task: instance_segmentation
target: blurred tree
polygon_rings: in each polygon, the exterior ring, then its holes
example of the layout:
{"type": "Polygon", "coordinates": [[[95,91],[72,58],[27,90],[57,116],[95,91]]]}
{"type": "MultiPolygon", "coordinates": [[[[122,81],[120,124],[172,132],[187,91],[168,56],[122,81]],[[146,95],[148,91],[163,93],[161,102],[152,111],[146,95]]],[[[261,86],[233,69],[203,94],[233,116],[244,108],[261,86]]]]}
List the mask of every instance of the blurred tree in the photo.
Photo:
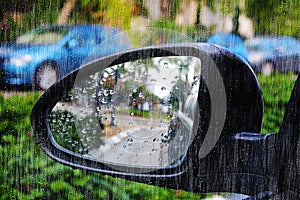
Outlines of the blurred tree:
{"type": "Polygon", "coordinates": [[[0,6],[0,11],[1,9],[0,16],[0,21],[2,21],[7,14],[12,13],[20,12],[22,13],[31,10],[32,6],[32,2],[33,4],[34,0],[2,0],[0,6]]]}
{"type": "Polygon", "coordinates": [[[130,28],[130,23],[133,10],[134,6],[134,1],[132,0],[103,0],[99,5],[99,13],[101,17],[101,22],[106,25],[119,27],[120,28],[125,29],[125,30],[130,28]]]}
{"type": "Polygon", "coordinates": [[[14,18],[17,18],[20,14],[28,11],[31,10],[33,0],[2,0],[0,4],[0,31],[1,29],[0,36],[0,42],[2,42],[8,40],[11,33],[11,27],[13,24],[14,18]]]}
{"type": "Polygon", "coordinates": [[[212,0],[206,1],[208,0],[202,0],[202,5],[206,5],[210,8],[211,8],[213,12],[220,12],[224,14],[224,15],[228,15],[229,14],[234,15],[236,11],[236,7],[240,5],[241,1],[245,1],[243,0],[221,0],[223,1],[217,0],[212,0]]]}
{"type": "Polygon", "coordinates": [[[254,20],[256,32],[259,34],[280,35],[284,35],[299,36],[300,27],[299,29],[300,4],[299,0],[289,0],[291,1],[283,0],[247,0],[246,3],[247,10],[246,11],[248,16],[254,20]]]}
{"type": "Polygon", "coordinates": [[[57,18],[59,9],[63,4],[64,0],[35,0],[37,1],[31,0],[5,0],[0,2],[0,8],[1,9],[0,16],[0,30],[1,28],[0,41],[2,42],[14,39],[16,36],[21,34],[31,29],[41,25],[46,24],[55,23],[57,18]]]}
{"type": "Polygon", "coordinates": [[[59,14],[57,22],[59,24],[65,24],[67,22],[68,18],[70,15],[76,4],[77,0],[66,0],[66,1],[63,6],[59,14]]]}
{"type": "MultiPolygon", "coordinates": [[[[254,24],[255,31],[257,34],[268,35],[289,35],[299,37],[300,31],[299,25],[300,7],[300,0],[289,0],[291,1],[283,0],[221,0],[223,1],[213,0],[208,1],[206,0],[202,0],[202,5],[206,5],[211,8],[215,12],[221,12],[226,15],[230,14],[236,17],[239,8],[240,13],[244,13],[253,20],[254,24]]],[[[234,29],[236,30],[236,26],[238,27],[239,24],[233,24],[235,25],[234,29]]],[[[238,22],[235,19],[234,22],[238,22]]]]}
{"type": "Polygon", "coordinates": [[[100,23],[105,25],[118,27],[126,30],[130,28],[130,22],[132,15],[135,11],[138,12],[136,8],[136,0],[84,0],[80,1],[74,0],[66,0],[60,12],[58,19],[58,23],[61,24],[68,23],[68,20],[74,20],[68,18],[77,6],[76,14],[79,22],[83,19],[88,21],[89,23],[93,22],[94,23],[100,23]]]}

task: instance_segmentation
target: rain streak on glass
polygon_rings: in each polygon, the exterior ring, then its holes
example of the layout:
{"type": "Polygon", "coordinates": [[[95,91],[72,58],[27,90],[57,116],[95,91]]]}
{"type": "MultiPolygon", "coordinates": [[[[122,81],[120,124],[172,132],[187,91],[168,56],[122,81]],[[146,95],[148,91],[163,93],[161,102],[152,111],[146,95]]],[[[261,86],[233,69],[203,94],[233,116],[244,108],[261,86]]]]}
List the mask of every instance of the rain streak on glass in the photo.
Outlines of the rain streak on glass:
{"type": "Polygon", "coordinates": [[[108,163],[142,167],[165,167],[179,162],[186,152],[192,132],[194,118],[197,106],[201,61],[197,58],[185,56],[174,56],[172,57],[160,57],[124,63],[106,68],[102,71],[93,74],[74,86],[69,92],[68,96],[56,104],[49,117],[53,136],[58,145],[75,153],[108,163]]]}

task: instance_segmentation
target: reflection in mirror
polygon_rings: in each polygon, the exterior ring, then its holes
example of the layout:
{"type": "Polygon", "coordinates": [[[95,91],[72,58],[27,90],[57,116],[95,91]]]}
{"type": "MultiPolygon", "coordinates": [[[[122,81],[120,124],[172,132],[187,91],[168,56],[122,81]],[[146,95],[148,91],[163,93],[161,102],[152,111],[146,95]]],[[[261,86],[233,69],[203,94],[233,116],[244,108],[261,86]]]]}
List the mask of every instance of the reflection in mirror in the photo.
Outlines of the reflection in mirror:
{"type": "Polygon", "coordinates": [[[65,149],[106,163],[119,164],[138,167],[165,167],[179,162],[186,152],[193,133],[193,124],[196,119],[200,69],[201,62],[198,58],[182,56],[160,57],[124,63],[108,67],[101,71],[91,75],[84,80],[76,82],[68,96],[57,103],[50,114],[49,119],[51,131],[56,143],[65,149]]]}

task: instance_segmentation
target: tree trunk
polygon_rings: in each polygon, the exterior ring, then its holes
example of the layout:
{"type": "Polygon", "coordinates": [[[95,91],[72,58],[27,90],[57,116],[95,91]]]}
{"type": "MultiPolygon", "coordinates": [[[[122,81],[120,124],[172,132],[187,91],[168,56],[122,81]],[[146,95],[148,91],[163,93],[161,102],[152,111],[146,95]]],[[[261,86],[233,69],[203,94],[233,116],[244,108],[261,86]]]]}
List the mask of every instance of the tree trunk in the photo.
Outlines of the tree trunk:
{"type": "Polygon", "coordinates": [[[66,24],[69,16],[70,16],[70,15],[72,11],[75,6],[77,0],[68,0],[64,3],[63,7],[60,12],[58,18],[57,23],[60,24],[66,24]]]}
{"type": "Polygon", "coordinates": [[[170,0],[161,0],[160,5],[160,13],[162,17],[166,17],[169,16],[170,12],[170,2],[171,4],[170,0]]]}

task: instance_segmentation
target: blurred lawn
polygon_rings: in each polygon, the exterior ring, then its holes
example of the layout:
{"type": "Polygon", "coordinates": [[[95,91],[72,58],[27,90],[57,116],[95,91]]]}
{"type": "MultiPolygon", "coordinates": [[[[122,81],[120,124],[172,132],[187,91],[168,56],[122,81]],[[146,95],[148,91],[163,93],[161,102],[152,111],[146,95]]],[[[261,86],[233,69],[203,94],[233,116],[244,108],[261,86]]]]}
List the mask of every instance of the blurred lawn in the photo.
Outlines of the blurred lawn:
{"type": "Polygon", "coordinates": [[[276,133],[278,132],[282,122],[286,107],[290,97],[290,95],[294,85],[296,77],[294,73],[284,74],[276,73],[271,76],[266,76],[258,75],[258,79],[261,85],[263,94],[264,102],[264,111],[263,126],[262,133],[276,133]]]}

